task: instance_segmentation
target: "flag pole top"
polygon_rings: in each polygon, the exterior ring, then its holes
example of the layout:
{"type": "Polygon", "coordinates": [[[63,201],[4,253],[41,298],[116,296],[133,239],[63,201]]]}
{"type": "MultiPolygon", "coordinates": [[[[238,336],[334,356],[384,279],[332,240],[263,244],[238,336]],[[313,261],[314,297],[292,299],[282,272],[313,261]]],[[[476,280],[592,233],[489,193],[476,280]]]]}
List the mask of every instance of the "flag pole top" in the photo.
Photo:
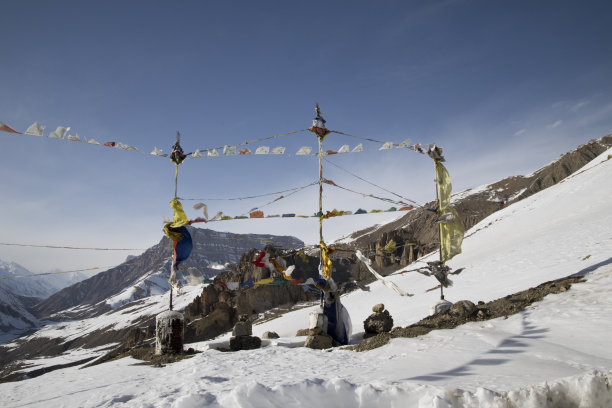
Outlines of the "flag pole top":
{"type": "Polygon", "coordinates": [[[331,132],[326,128],[326,120],[322,117],[321,110],[318,103],[315,106],[315,110],[316,116],[313,120],[312,125],[309,130],[317,135],[321,140],[331,132]]]}

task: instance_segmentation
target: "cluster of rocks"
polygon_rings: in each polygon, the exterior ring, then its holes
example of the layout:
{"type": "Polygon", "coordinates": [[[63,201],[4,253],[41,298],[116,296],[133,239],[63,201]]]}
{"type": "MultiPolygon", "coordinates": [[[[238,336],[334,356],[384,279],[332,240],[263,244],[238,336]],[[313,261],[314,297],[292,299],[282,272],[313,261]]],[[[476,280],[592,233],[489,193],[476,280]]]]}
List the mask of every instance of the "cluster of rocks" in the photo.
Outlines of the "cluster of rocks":
{"type": "Polygon", "coordinates": [[[309,329],[306,331],[307,337],[303,347],[315,349],[327,349],[333,347],[334,342],[331,336],[327,334],[328,318],[321,310],[311,312],[309,317],[310,321],[309,329]]]}
{"type": "Polygon", "coordinates": [[[369,316],[366,319],[363,323],[365,332],[364,337],[365,338],[371,337],[381,333],[385,333],[390,332],[393,327],[393,319],[388,310],[385,310],[384,304],[376,304],[372,309],[373,313],[369,316]]]}
{"type": "Polygon", "coordinates": [[[261,338],[252,335],[252,325],[248,315],[240,315],[239,320],[234,326],[229,344],[232,351],[247,350],[256,349],[261,347],[261,338]]]}

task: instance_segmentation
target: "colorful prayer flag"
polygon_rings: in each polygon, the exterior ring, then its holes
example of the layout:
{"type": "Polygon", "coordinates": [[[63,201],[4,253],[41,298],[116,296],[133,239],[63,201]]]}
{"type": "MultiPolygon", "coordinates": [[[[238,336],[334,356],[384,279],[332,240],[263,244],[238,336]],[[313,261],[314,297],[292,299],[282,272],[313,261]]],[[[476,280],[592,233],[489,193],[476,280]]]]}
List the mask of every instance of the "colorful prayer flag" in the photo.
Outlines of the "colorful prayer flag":
{"type": "Polygon", "coordinates": [[[22,134],[11,127],[7,125],[2,122],[0,122],[0,131],[11,133],[22,134]]]}

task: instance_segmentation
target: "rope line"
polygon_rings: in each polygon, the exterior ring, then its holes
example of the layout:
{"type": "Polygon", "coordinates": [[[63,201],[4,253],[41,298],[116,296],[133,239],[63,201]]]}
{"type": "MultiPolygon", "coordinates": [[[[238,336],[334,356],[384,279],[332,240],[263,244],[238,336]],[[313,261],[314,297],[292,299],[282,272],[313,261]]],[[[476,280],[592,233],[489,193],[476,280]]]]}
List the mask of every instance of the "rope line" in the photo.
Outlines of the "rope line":
{"type": "Polygon", "coordinates": [[[243,197],[225,198],[179,198],[180,200],[189,201],[224,201],[243,200],[262,197],[274,195],[297,190],[316,184],[318,181],[309,184],[301,187],[297,187],[289,189],[276,192],[266,193],[258,195],[248,196],[243,197]]]}
{"type": "Polygon", "coordinates": [[[423,207],[422,206],[415,202],[415,201],[395,193],[385,188],[367,180],[345,169],[333,162],[326,158],[324,160],[329,163],[340,169],[357,178],[371,185],[381,189],[387,192],[412,203],[419,207],[423,207]]]}
{"type": "MultiPolygon", "coordinates": [[[[214,148],[198,149],[202,152],[206,152],[219,149],[222,149],[226,146],[238,146],[250,144],[272,139],[302,132],[309,130],[307,129],[303,129],[301,130],[297,130],[263,138],[247,141],[240,143],[228,145],[226,145],[214,148]]],[[[189,156],[190,158],[192,153],[187,154],[188,158],[189,156]]]]}
{"type": "Polygon", "coordinates": [[[110,251],[143,251],[147,249],[139,248],[107,248],[85,247],[59,246],[51,245],[22,244],[12,243],[0,243],[0,245],[9,246],[33,247],[42,248],[64,249],[83,250],[87,250],[110,251]]]}

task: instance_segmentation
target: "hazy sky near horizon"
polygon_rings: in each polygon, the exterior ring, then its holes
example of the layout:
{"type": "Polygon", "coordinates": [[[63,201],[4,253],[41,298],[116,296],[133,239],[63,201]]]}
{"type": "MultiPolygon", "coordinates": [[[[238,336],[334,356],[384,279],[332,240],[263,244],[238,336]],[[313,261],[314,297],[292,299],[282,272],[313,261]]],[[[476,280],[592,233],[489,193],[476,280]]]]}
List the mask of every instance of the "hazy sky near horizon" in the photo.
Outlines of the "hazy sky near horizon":
{"type": "MultiPolygon", "coordinates": [[[[137,147],[140,153],[60,140],[0,132],[0,145],[4,153],[0,166],[0,243],[117,248],[147,248],[160,241],[163,217],[172,215],[168,203],[174,192],[174,165],[167,159],[148,155],[156,147],[168,152],[180,130],[185,151],[230,145],[309,127],[318,102],[330,129],[380,141],[436,143],[444,149],[455,192],[493,182],[504,177],[531,172],[590,139],[612,134],[612,3],[605,1],[329,1],[289,2],[285,1],[177,2],[143,1],[9,1],[4,1],[0,29],[0,121],[22,132],[35,121],[46,126],[45,136],[59,126],[71,126],[70,133],[101,142],[114,141],[137,147]]],[[[235,217],[272,200],[276,195],[250,200],[214,201],[274,192],[310,184],[318,178],[317,157],[294,155],[301,146],[316,148],[316,138],[308,131],[248,145],[254,151],[258,146],[286,147],[286,155],[214,157],[188,160],[180,166],[178,195],[183,198],[204,198],[211,215],[219,211],[235,217]]],[[[391,198],[390,194],[351,176],[344,169],[421,204],[435,198],[433,164],[429,158],[405,149],[379,151],[379,144],[332,133],[324,142],[324,150],[363,143],[365,152],[330,156],[324,168],[324,176],[355,191],[391,198]]],[[[0,245],[0,258],[39,272],[116,265],[130,253],[41,249],[0,245]]],[[[318,236],[316,225],[305,227],[302,220],[255,220],[212,223],[204,226],[222,230],[296,235],[309,243],[318,236]]],[[[325,186],[324,210],[388,209],[391,204],[325,186]]],[[[264,208],[265,214],[314,214],[318,206],[316,187],[310,187],[264,208]]],[[[329,240],[369,221],[353,216],[329,224],[329,240]]],[[[202,214],[190,208],[195,201],[183,201],[190,218],[202,214]]]]}

